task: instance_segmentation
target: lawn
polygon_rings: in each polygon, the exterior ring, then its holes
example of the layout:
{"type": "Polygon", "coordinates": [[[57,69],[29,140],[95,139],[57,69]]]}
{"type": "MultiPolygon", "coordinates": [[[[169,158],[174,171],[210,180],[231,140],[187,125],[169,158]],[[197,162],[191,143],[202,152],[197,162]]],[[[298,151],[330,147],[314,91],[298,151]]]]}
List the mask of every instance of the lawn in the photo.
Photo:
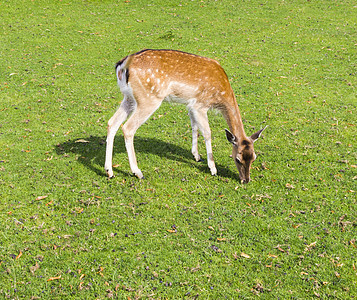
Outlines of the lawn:
{"type": "MultiPolygon", "coordinates": [[[[162,299],[211,299],[236,298],[293,299],[322,298],[350,299],[357,298],[356,126],[357,8],[355,1],[257,1],[209,0],[175,1],[171,0],[85,1],[4,1],[0,1],[0,262],[0,295],[9,299],[162,299]],[[122,99],[116,83],[114,66],[122,57],[145,48],[177,49],[217,59],[225,69],[237,98],[247,135],[269,125],[255,145],[257,159],[254,163],[249,184],[241,185],[224,130],[228,126],[217,111],[209,111],[213,149],[218,175],[211,176],[205,160],[197,162],[192,158],[190,121],[185,106],[165,103],[136,133],[135,144],[139,167],[146,179],[140,180],[131,174],[122,134],[119,129],[114,146],[114,179],[108,180],[104,171],[106,126],[122,99]]],[[[199,151],[204,158],[204,141],[200,136],[199,151]]]]}

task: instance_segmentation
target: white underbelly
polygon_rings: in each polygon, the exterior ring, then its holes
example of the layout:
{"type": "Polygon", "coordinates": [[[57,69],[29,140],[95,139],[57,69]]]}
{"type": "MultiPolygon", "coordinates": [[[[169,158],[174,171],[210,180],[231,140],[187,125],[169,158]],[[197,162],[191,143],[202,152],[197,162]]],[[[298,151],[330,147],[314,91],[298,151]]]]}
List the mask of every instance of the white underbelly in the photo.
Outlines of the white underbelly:
{"type": "Polygon", "coordinates": [[[168,96],[164,98],[164,101],[175,103],[183,104],[189,106],[193,106],[196,102],[196,98],[192,98],[188,99],[187,98],[183,98],[173,95],[168,95],[168,96]]]}

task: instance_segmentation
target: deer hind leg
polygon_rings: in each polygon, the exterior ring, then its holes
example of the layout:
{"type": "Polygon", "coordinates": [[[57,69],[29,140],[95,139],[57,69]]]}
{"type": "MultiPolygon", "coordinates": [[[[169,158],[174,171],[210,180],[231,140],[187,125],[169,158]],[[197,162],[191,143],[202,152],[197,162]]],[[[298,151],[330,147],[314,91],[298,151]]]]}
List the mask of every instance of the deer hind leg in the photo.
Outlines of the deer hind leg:
{"type": "Polygon", "coordinates": [[[216,169],[213,157],[212,147],[211,142],[211,131],[209,125],[207,114],[207,109],[196,109],[192,108],[191,107],[190,112],[192,114],[195,121],[204,138],[206,147],[207,155],[207,162],[212,175],[216,175],[217,173],[217,169],[216,169]]]}
{"type": "Polygon", "coordinates": [[[201,159],[201,158],[198,152],[198,125],[196,119],[195,114],[190,108],[189,112],[190,120],[191,120],[192,134],[192,153],[196,161],[200,161],[201,159]]]}
{"type": "Polygon", "coordinates": [[[125,144],[128,155],[130,167],[134,175],[141,179],[143,175],[141,171],[138,167],[133,142],[135,133],[140,126],[157,110],[161,103],[161,101],[157,99],[150,99],[150,102],[146,102],[146,104],[138,105],[136,109],[125,124],[124,124],[122,129],[124,134],[125,144]]]}
{"type": "Polygon", "coordinates": [[[118,130],[121,125],[127,118],[130,113],[131,113],[135,106],[135,101],[130,99],[125,96],[119,108],[108,122],[108,128],[106,144],[106,153],[105,166],[105,170],[109,178],[111,178],[114,176],[112,166],[112,158],[113,150],[114,138],[118,130]]]}

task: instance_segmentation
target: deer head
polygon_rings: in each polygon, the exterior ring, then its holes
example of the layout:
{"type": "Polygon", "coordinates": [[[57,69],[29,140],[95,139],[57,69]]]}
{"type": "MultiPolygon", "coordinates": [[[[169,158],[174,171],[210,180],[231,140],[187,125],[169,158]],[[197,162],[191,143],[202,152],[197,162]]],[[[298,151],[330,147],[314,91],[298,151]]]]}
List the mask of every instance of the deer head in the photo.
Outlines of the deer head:
{"type": "Polygon", "coordinates": [[[233,145],[232,154],[232,158],[233,158],[239,173],[239,177],[242,183],[248,183],[250,180],[250,173],[251,165],[254,161],[256,159],[256,155],[254,151],[254,143],[260,136],[267,126],[260,130],[249,137],[246,137],[239,139],[233,134],[229,130],[225,129],[227,140],[233,145]]]}

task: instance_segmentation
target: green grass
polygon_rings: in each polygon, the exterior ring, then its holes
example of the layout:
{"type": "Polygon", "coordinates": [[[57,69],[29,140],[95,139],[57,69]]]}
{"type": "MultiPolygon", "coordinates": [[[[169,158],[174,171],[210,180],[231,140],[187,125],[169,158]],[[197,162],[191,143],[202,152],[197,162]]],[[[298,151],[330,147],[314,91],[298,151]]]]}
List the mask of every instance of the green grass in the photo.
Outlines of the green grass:
{"type": "MultiPolygon", "coordinates": [[[[356,191],[356,82],[357,7],[354,1],[77,1],[0,1],[0,197],[0,294],[9,299],[31,299],[182,298],[219,299],[226,298],[302,299],[318,297],[322,298],[351,299],[357,296],[356,191]],[[114,149],[115,179],[108,180],[104,173],[106,125],[122,98],[116,85],[114,66],[121,57],[144,48],[161,48],[178,49],[218,59],[226,70],[237,98],[248,135],[268,124],[263,136],[255,145],[258,156],[251,175],[253,181],[247,185],[240,184],[224,132],[226,125],[222,116],[214,112],[209,115],[213,138],[213,149],[219,176],[212,177],[205,162],[195,162],[190,152],[191,142],[190,122],[184,106],[164,104],[138,131],[135,140],[138,163],[145,176],[144,181],[131,176],[121,131],[117,136],[114,149]]],[[[201,137],[200,153],[206,153],[201,137]]]]}

